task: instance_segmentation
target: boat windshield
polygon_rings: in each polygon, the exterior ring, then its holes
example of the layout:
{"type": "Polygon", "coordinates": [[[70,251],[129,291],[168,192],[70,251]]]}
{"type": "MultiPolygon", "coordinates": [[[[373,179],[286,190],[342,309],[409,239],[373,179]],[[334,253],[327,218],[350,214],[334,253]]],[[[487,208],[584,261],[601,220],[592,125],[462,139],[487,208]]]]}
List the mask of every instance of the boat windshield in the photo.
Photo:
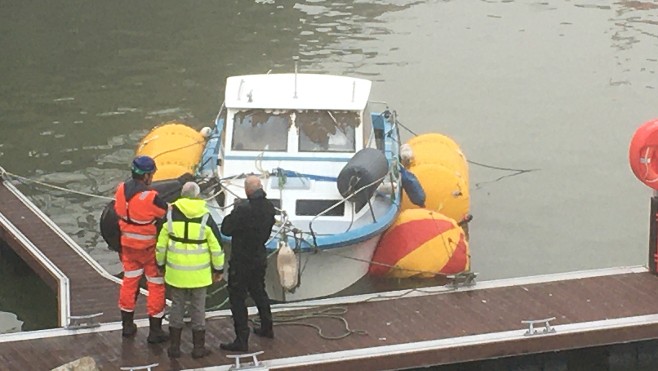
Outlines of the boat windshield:
{"type": "Polygon", "coordinates": [[[355,131],[361,122],[360,113],[355,111],[335,111],[321,110],[319,111],[305,111],[296,113],[295,124],[299,131],[299,152],[355,152],[355,131]]]}
{"type": "Polygon", "coordinates": [[[287,151],[288,133],[291,123],[290,112],[281,110],[271,110],[254,109],[237,112],[234,117],[233,135],[231,149],[239,151],[287,151]]]}

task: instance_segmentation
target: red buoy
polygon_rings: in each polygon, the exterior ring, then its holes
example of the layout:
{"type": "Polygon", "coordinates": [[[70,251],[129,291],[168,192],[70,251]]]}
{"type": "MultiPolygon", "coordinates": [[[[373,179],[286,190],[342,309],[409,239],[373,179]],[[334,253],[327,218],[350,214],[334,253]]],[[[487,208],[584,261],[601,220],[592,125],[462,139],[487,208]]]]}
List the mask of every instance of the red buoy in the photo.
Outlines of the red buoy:
{"type": "Polygon", "coordinates": [[[632,171],[639,180],[654,190],[658,190],[658,119],[654,119],[645,123],[637,129],[631,141],[629,151],[629,160],[632,171]]]}

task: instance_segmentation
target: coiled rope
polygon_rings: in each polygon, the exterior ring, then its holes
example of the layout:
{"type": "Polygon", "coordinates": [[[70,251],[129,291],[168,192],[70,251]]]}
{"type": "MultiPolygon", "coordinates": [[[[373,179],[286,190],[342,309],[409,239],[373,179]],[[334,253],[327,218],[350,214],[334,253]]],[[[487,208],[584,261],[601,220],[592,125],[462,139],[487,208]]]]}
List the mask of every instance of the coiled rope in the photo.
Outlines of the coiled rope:
{"type": "MultiPolygon", "coordinates": [[[[348,311],[346,307],[338,306],[333,306],[329,307],[315,307],[310,310],[302,311],[302,313],[287,313],[283,312],[277,313],[273,313],[273,326],[302,326],[314,328],[322,339],[329,340],[339,340],[344,338],[353,334],[364,335],[368,335],[368,332],[364,330],[357,330],[351,329],[348,322],[343,316],[348,311]],[[302,321],[312,319],[320,319],[322,318],[336,320],[343,325],[344,332],[340,335],[332,336],[326,335],[321,327],[315,324],[302,321]]],[[[256,326],[260,326],[260,322],[258,316],[249,320],[256,326]]]]}

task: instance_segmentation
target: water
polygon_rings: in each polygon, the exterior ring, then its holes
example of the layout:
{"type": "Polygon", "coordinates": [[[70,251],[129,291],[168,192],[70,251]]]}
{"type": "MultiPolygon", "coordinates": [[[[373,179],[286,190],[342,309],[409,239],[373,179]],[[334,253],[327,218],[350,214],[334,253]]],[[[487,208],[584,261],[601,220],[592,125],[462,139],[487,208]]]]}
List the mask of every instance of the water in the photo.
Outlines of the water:
{"type": "MultiPolygon", "coordinates": [[[[7,171],[81,192],[110,196],[117,183],[128,175],[128,165],[139,139],[156,124],[177,118],[199,128],[212,122],[221,102],[226,76],[241,74],[294,71],[293,55],[299,58],[299,71],[348,75],[373,79],[373,100],[385,100],[400,114],[400,121],[415,133],[440,132],[455,139],[469,160],[490,166],[531,171],[519,173],[470,164],[472,222],[470,227],[472,264],[482,280],[646,263],[650,191],[633,177],[628,165],[628,143],[637,126],[658,115],[657,67],[658,7],[650,2],[621,1],[603,4],[594,0],[498,1],[225,1],[91,2],[72,0],[62,4],[36,0],[2,3],[4,18],[0,25],[0,76],[0,163],[7,171]]],[[[106,250],[98,232],[98,219],[105,200],[25,185],[20,188],[113,275],[121,270],[115,253],[106,250]]],[[[379,282],[363,284],[365,290],[384,289],[379,282]]],[[[8,310],[3,300],[0,310],[22,312],[19,308],[8,310]]]]}

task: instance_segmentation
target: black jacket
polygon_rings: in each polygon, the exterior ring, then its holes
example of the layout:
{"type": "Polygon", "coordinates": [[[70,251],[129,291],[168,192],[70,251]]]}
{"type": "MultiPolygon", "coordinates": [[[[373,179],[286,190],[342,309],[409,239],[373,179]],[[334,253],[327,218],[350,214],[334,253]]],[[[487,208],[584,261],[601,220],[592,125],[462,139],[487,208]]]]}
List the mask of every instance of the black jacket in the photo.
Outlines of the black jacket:
{"type": "Polygon", "coordinates": [[[230,263],[235,264],[248,264],[258,262],[265,263],[267,256],[265,248],[265,244],[269,238],[275,221],[275,210],[272,204],[266,197],[266,193],[262,190],[257,190],[245,201],[238,203],[230,214],[224,218],[221,227],[221,232],[225,235],[232,237],[231,246],[230,263]]]}

